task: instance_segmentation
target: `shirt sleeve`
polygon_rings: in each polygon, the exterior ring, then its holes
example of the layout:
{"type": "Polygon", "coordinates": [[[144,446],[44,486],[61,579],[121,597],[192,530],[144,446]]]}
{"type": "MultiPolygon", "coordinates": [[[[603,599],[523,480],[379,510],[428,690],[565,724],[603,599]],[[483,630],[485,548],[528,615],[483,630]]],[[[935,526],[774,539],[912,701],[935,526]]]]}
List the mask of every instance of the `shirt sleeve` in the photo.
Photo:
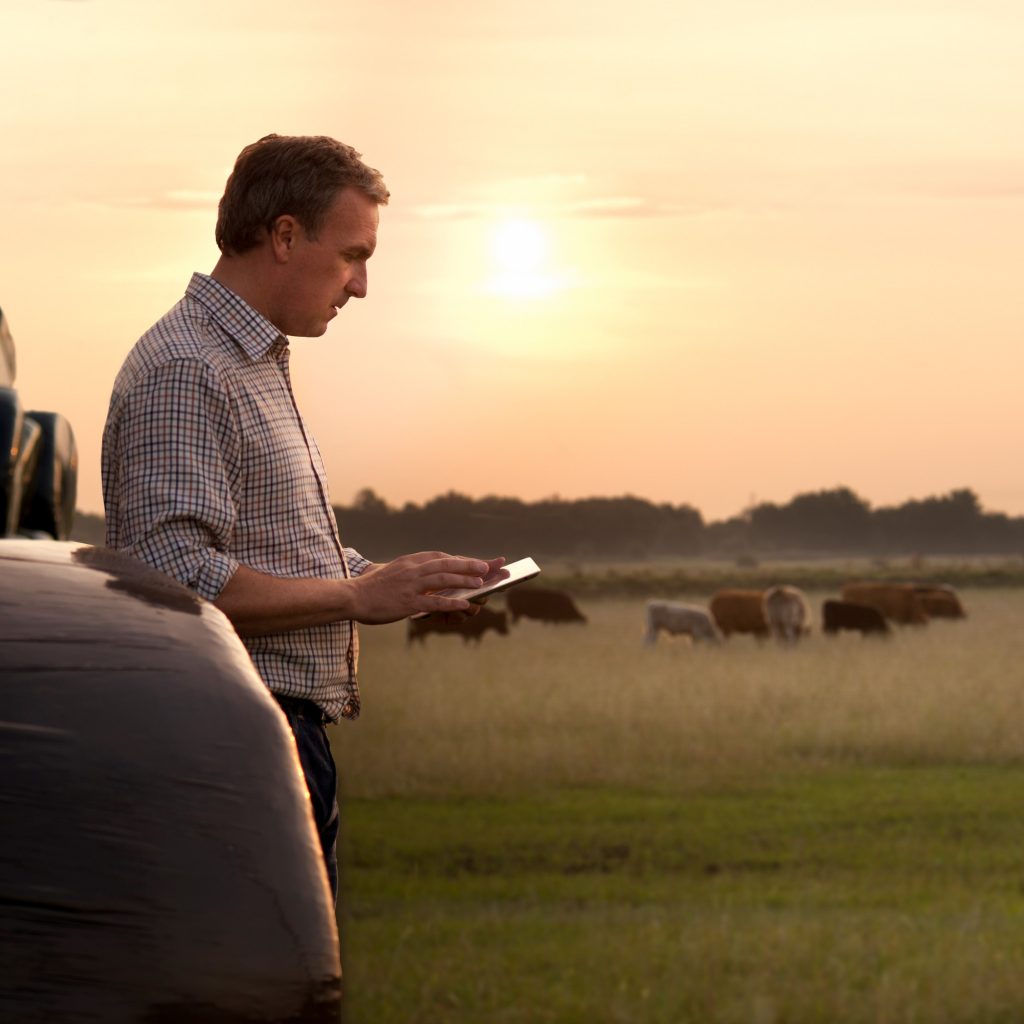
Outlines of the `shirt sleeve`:
{"type": "Polygon", "coordinates": [[[173,577],[210,601],[215,600],[240,564],[227,554],[238,514],[232,497],[230,466],[239,466],[239,436],[228,396],[218,381],[214,370],[200,361],[183,359],[155,367],[134,384],[121,405],[113,459],[117,461],[120,524],[121,547],[153,567],[173,577]]]}
{"type": "Polygon", "coordinates": [[[350,575],[354,577],[361,575],[365,570],[372,563],[353,548],[345,547],[344,552],[350,575]]]}

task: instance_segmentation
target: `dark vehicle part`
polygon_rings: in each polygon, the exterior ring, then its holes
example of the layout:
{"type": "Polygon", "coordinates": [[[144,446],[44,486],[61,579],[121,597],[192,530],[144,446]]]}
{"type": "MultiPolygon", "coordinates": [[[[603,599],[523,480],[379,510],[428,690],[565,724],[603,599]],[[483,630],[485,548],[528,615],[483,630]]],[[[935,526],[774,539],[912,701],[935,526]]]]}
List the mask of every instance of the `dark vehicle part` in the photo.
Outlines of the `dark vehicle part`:
{"type": "Polygon", "coordinates": [[[16,364],[13,340],[6,319],[0,310],[0,536],[43,536],[64,541],[70,536],[74,514],[77,486],[77,450],[73,432],[67,420],[56,413],[24,411],[14,384],[16,364]]]}
{"type": "Polygon", "coordinates": [[[23,493],[19,526],[19,532],[28,534],[43,533],[57,539],[67,539],[70,535],[74,517],[77,488],[77,451],[73,432],[66,418],[57,413],[29,411],[25,418],[39,426],[40,434],[36,467],[23,493]]]}
{"type": "Polygon", "coordinates": [[[311,1024],[339,1019],[340,967],[334,908],[295,746],[285,721],[225,616],[191,591],[126,555],[76,544],[0,540],[0,931],[0,1020],[31,1024],[69,1021],[113,1024],[173,1022],[311,1024]]]}
{"type": "Polygon", "coordinates": [[[13,387],[14,380],[16,373],[16,362],[14,345],[12,336],[2,310],[0,310],[0,387],[13,387]]]}

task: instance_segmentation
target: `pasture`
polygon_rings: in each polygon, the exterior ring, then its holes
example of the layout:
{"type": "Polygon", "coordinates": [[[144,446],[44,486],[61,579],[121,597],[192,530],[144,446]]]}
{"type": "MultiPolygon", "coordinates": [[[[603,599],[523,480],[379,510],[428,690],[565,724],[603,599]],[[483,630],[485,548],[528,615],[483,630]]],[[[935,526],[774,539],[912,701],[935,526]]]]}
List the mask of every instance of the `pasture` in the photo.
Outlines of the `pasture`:
{"type": "MultiPolygon", "coordinates": [[[[969,619],[898,630],[890,640],[815,634],[795,649],[736,636],[719,649],[663,639],[644,648],[642,599],[581,599],[588,625],[516,624],[505,638],[488,633],[479,647],[448,636],[407,647],[404,624],[362,630],[363,717],[333,730],[343,795],[341,925],[349,1024],[404,1022],[752,1022],[1009,1022],[1024,1019],[1024,629],[1024,589],[962,590],[969,619]]],[[[825,593],[807,593],[817,614],[825,593]]]]}

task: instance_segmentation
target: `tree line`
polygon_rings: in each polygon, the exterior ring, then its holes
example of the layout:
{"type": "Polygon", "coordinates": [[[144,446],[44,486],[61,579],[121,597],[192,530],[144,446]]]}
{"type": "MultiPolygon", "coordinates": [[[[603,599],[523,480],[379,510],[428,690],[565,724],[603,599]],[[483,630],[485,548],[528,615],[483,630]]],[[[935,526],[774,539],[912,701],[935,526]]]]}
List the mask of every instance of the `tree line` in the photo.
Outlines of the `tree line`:
{"type": "Polygon", "coordinates": [[[565,500],[557,497],[531,502],[509,497],[490,496],[476,499],[451,491],[423,503],[391,507],[370,488],[360,491],[349,506],[335,507],[343,541],[375,560],[385,560],[407,551],[432,549],[479,554],[502,553],[513,559],[525,555],[587,559],[642,560],[676,556],[766,557],[805,554],[1024,554],[1024,518],[983,510],[974,491],[962,488],[940,496],[909,500],[897,506],[875,508],[847,487],[798,494],[785,504],[759,503],[728,519],[706,523],[698,510],[689,505],[658,504],[633,496],[565,500]]]}

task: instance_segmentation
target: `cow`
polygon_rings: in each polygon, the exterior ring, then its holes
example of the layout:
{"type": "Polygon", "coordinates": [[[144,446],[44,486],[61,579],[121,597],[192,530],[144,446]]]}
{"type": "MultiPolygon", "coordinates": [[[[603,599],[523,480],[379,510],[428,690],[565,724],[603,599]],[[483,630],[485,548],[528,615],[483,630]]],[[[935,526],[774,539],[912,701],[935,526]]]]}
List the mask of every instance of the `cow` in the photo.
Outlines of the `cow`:
{"type": "Polygon", "coordinates": [[[712,643],[719,643],[720,639],[714,624],[708,612],[703,608],[697,606],[656,600],[652,600],[646,604],[646,620],[645,643],[652,646],[656,643],[659,630],[663,631],[668,635],[687,635],[695,642],[706,641],[712,643]]]}
{"type": "Polygon", "coordinates": [[[518,586],[507,591],[507,607],[513,624],[521,618],[530,618],[553,623],[586,623],[587,619],[578,609],[569,593],[560,590],[535,586],[518,586]]]}
{"type": "Polygon", "coordinates": [[[885,617],[877,608],[846,601],[828,599],[823,604],[823,633],[833,635],[843,630],[857,631],[863,635],[874,634],[885,636],[891,635],[891,630],[885,617]]]}
{"type": "Polygon", "coordinates": [[[928,615],[913,585],[909,584],[859,582],[845,584],[841,590],[841,596],[844,601],[874,607],[893,623],[921,625],[928,623],[928,615]]]}
{"type": "Polygon", "coordinates": [[[763,592],[759,590],[724,589],[717,592],[712,596],[709,606],[711,614],[718,628],[726,638],[735,633],[750,633],[758,637],[766,637],[770,635],[769,627],[764,613],[763,592]]]}
{"type": "Polygon", "coordinates": [[[769,588],[763,595],[763,604],[764,616],[771,634],[778,640],[785,643],[794,643],[810,631],[811,613],[809,605],[803,592],[792,586],[781,585],[769,588]]]}
{"type": "Polygon", "coordinates": [[[926,613],[931,617],[938,618],[961,619],[966,618],[966,612],[959,597],[953,588],[947,585],[915,585],[915,591],[926,613]]]}
{"type": "Polygon", "coordinates": [[[497,634],[508,635],[507,613],[483,607],[477,614],[457,622],[450,622],[437,615],[429,615],[419,618],[411,618],[407,620],[407,645],[416,640],[425,643],[426,636],[431,633],[446,635],[460,635],[465,643],[471,640],[479,643],[487,629],[493,629],[497,634]]]}

